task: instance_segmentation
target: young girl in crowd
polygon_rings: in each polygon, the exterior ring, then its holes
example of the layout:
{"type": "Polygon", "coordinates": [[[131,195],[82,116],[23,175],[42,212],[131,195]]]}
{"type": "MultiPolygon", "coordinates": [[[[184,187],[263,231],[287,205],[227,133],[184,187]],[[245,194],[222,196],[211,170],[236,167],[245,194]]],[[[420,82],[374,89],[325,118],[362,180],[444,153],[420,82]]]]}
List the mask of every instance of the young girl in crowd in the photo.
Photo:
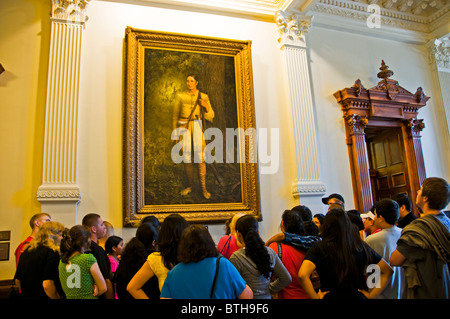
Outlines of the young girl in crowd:
{"type": "Polygon", "coordinates": [[[322,229],[322,241],[315,244],[308,251],[300,268],[298,275],[301,284],[304,289],[312,299],[324,298],[327,299],[358,299],[373,298],[383,290],[392,275],[392,269],[375,251],[362,241],[356,228],[351,222],[345,211],[339,208],[337,209],[331,209],[326,215],[323,221],[322,229]],[[365,272],[368,265],[376,265],[380,268],[379,285],[368,292],[366,277],[371,274],[365,272]],[[314,289],[310,277],[312,273],[316,268],[320,278],[321,288],[318,293],[314,289]]]}
{"type": "Polygon", "coordinates": [[[62,240],[60,248],[64,251],[59,265],[59,277],[67,299],[97,299],[99,295],[103,294],[107,288],[105,280],[102,275],[95,257],[91,254],[84,253],[90,245],[91,230],[86,226],[82,225],[74,225],[62,240]]]}
{"type": "Polygon", "coordinates": [[[21,293],[21,299],[59,299],[63,296],[63,292],[61,286],[58,274],[58,267],[60,256],[60,247],[61,237],[64,230],[64,226],[57,222],[49,222],[43,223],[36,236],[30,243],[20,256],[18,265],[15,276],[16,282],[20,289],[21,293]]]}
{"type": "MultiPolygon", "coordinates": [[[[123,251],[124,246],[123,240],[122,238],[118,236],[112,235],[106,240],[105,245],[105,250],[108,255],[109,261],[110,259],[111,270],[114,279],[116,271],[119,265],[120,259],[120,257],[123,251]]],[[[116,287],[115,288],[115,299],[118,299],[116,287]]]]}
{"type": "Polygon", "coordinates": [[[114,235],[109,237],[105,244],[105,250],[108,255],[110,262],[113,275],[116,271],[120,261],[120,257],[123,251],[124,246],[123,239],[117,236],[114,236],[114,235]]]}
{"type": "Polygon", "coordinates": [[[178,244],[185,229],[188,225],[186,220],[181,216],[177,214],[171,214],[165,218],[161,225],[161,226],[158,236],[158,252],[155,252],[149,255],[147,261],[134,276],[129,283],[126,290],[136,299],[149,299],[148,295],[142,289],[143,285],[154,276],[158,277],[159,287],[161,291],[168,272],[178,263],[177,253],[178,255],[178,244]]]}
{"type": "Polygon", "coordinates": [[[313,216],[313,223],[317,226],[319,230],[319,234],[321,234],[321,229],[323,222],[323,220],[325,216],[324,214],[318,213],[313,216]]]}
{"type": "Polygon", "coordinates": [[[225,258],[221,258],[213,240],[207,229],[199,225],[192,225],[187,228],[183,234],[178,251],[178,263],[168,274],[161,293],[161,298],[192,299],[206,299],[210,298],[221,299],[252,299],[253,293],[234,266],[225,258]]]}
{"type": "Polygon", "coordinates": [[[238,219],[236,225],[236,238],[239,246],[242,247],[231,256],[230,260],[253,291],[254,299],[270,299],[272,294],[277,293],[291,282],[291,277],[276,253],[265,245],[258,233],[258,223],[255,217],[249,215],[245,215],[238,219]],[[277,278],[271,283],[271,278],[272,272],[277,278]]]}

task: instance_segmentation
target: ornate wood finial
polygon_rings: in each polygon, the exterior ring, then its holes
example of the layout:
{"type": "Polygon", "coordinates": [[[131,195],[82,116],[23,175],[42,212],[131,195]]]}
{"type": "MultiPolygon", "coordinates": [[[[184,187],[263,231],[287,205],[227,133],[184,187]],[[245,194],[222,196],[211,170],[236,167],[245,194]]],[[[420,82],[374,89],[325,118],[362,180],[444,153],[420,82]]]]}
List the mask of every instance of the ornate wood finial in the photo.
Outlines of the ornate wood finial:
{"type": "Polygon", "coordinates": [[[425,95],[423,91],[422,87],[418,87],[418,88],[415,94],[417,103],[423,102],[421,101],[423,100],[425,95]]]}
{"type": "Polygon", "coordinates": [[[384,60],[382,60],[381,67],[379,69],[382,71],[378,73],[377,76],[379,78],[386,80],[394,74],[393,71],[392,71],[388,69],[389,67],[385,64],[384,60]]]}
{"type": "Polygon", "coordinates": [[[357,79],[352,87],[353,88],[357,89],[355,90],[355,94],[357,97],[360,96],[361,92],[364,88],[365,91],[365,87],[362,84],[360,79],[357,79]]]}

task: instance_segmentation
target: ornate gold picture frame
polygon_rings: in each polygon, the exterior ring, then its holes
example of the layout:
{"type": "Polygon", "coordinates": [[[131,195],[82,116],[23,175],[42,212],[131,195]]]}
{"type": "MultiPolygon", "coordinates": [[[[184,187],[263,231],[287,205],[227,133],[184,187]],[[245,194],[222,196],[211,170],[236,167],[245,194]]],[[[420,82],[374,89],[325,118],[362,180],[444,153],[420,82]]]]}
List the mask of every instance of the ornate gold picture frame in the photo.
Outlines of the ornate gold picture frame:
{"type": "Polygon", "coordinates": [[[221,223],[238,213],[252,214],[261,220],[258,173],[255,139],[248,132],[252,130],[256,131],[251,56],[251,41],[232,40],[134,29],[127,26],[125,36],[125,94],[123,159],[124,163],[123,185],[124,189],[124,226],[136,227],[145,216],[153,215],[162,220],[171,213],[178,213],[190,222],[207,223],[221,223]],[[220,132],[226,141],[218,139],[220,134],[210,138],[209,142],[215,145],[213,153],[217,160],[206,165],[206,183],[210,197],[203,195],[198,185],[183,194],[183,163],[173,162],[174,146],[178,142],[173,137],[174,104],[194,71],[200,94],[196,98],[209,101],[216,115],[209,125],[220,132]],[[238,153],[229,155],[231,149],[238,153]]]}

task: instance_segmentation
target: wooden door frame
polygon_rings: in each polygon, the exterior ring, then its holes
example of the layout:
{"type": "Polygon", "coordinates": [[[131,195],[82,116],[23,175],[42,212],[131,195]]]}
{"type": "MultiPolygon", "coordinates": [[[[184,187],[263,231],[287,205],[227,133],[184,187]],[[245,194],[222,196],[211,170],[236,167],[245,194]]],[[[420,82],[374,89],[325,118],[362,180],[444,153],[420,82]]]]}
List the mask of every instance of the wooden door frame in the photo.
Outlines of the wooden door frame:
{"type": "MultiPolygon", "coordinates": [[[[422,150],[420,133],[425,126],[422,119],[417,119],[419,109],[425,106],[429,98],[424,94],[420,86],[414,94],[401,87],[398,82],[389,78],[394,73],[389,70],[383,60],[378,77],[382,79],[376,86],[370,89],[365,89],[359,78],[352,87],[342,89],[334,93],[334,97],[341,106],[343,113],[352,179],[355,208],[363,213],[370,210],[373,204],[372,188],[369,170],[369,166],[365,133],[366,127],[400,127],[402,132],[401,136],[404,144],[409,183],[408,187],[411,191],[411,196],[415,195],[426,176],[422,150]]],[[[415,198],[411,198],[415,212],[415,198]]]]}

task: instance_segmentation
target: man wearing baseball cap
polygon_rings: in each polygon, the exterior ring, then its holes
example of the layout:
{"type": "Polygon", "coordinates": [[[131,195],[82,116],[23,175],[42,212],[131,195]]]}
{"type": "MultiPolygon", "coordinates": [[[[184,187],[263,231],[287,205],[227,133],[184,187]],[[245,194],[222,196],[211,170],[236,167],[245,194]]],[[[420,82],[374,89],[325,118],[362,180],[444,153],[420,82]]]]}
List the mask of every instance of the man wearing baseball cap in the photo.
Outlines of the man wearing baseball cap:
{"type": "Polygon", "coordinates": [[[326,197],[322,198],[322,202],[326,205],[337,204],[341,205],[344,210],[346,209],[344,208],[345,202],[343,196],[339,194],[335,193],[334,193],[326,197]]]}
{"type": "Polygon", "coordinates": [[[372,211],[374,210],[374,207],[372,207],[371,211],[368,212],[360,215],[363,221],[364,225],[364,230],[367,236],[374,234],[381,231],[381,227],[380,229],[376,224],[375,226],[375,215],[372,211]]]}

